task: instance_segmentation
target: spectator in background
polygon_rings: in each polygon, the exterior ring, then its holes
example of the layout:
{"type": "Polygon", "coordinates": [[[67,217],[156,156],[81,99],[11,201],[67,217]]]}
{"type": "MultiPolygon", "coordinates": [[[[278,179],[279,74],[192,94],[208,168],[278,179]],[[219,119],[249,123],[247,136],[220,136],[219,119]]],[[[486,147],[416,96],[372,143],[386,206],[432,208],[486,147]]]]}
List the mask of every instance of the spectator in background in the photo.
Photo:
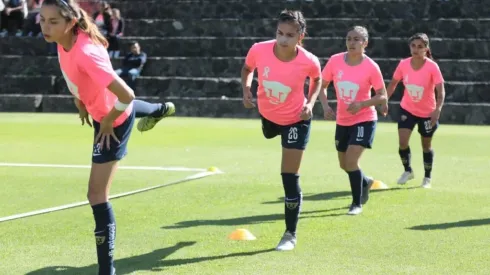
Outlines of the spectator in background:
{"type": "Polygon", "coordinates": [[[5,8],[5,4],[3,0],[0,0],[0,31],[3,30],[2,25],[3,21],[2,20],[2,15],[5,8]]]}
{"type": "Polygon", "coordinates": [[[40,10],[42,3],[45,0],[28,0],[27,4],[29,12],[26,19],[24,23],[24,32],[23,30],[24,35],[31,36],[36,36],[41,34],[40,21],[40,10]]]}
{"type": "Polygon", "coordinates": [[[0,24],[1,26],[0,37],[4,37],[10,34],[14,34],[18,36],[22,36],[22,31],[23,23],[24,19],[27,14],[27,3],[23,0],[4,0],[5,8],[2,13],[1,18],[2,22],[0,24]]]}
{"type": "Polygon", "coordinates": [[[98,10],[93,14],[93,18],[95,23],[99,29],[102,34],[107,37],[109,35],[108,34],[112,33],[111,12],[111,8],[107,1],[101,1],[97,4],[98,6],[98,10]]]}
{"type": "Polygon", "coordinates": [[[120,51],[120,43],[119,38],[123,35],[125,22],[124,21],[121,17],[119,9],[112,9],[112,17],[111,21],[112,27],[112,31],[108,36],[109,47],[108,48],[109,54],[111,58],[115,58],[119,57],[120,51]]]}
{"type": "Polygon", "coordinates": [[[138,42],[135,41],[130,44],[130,48],[131,52],[125,57],[122,64],[122,68],[115,70],[115,71],[120,77],[124,79],[129,86],[134,89],[134,84],[137,77],[139,77],[147,59],[146,53],[142,52],[140,46],[138,42]]]}

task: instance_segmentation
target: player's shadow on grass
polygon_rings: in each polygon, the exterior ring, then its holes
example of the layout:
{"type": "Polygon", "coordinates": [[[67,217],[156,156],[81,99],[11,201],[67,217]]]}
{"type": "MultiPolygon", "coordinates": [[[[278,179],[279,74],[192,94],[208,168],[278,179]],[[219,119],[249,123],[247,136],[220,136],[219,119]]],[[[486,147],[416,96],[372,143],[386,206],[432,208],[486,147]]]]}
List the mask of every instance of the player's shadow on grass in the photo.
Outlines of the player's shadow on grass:
{"type": "MultiPolygon", "coordinates": [[[[233,253],[224,255],[177,259],[167,260],[164,259],[178,250],[195,244],[197,242],[181,242],[171,247],[155,250],[149,253],[132,257],[115,260],[116,271],[117,275],[128,274],[138,271],[153,271],[151,272],[161,271],[168,267],[222,259],[236,257],[249,256],[274,251],[274,249],[269,249],[256,251],[233,253]]],[[[75,275],[96,274],[98,268],[96,264],[84,267],[79,267],[57,266],[47,267],[27,273],[26,275],[75,275]]]]}
{"type": "MultiPolygon", "coordinates": [[[[347,197],[351,197],[351,192],[349,191],[333,191],[335,192],[330,192],[315,194],[306,194],[303,196],[303,200],[306,201],[325,201],[339,199],[343,199],[347,197]]],[[[372,190],[371,189],[370,194],[374,195],[377,193],[381,193],[391,191],[400,191],[410,189],[419,188],[417,187],[408,187],[406,188],[398,188],[382,189],[372,190]]],[[[264,202],[261,204],[271,204],[284,203],[284,197],[279,197],[277,200],[264,202]]]]}
{"type": "Polygon", "coordinates": [[[486,219],[482,219],[464,220],[455,222],[445,223],[435,224],[431,224],[415,226],[409,228],[407,229],[416,230],[443,230],[461,227],[468,227],[479,226],[490,225],[490,218],[486,219]]]}
{"type": "MultiPolygon", "coordinates": [[[[168,226],[163,226],[162,229],[174,229],[194,227],[201,226],[235,226],[255,224],[263,223],[267,223],[284,219],[284,213],[277,214],[261,215],[225,219],[207,220],[200,220],[182,221],[174,225],[168,226]]],[[[344,216],[345,212],[341,214],[337,213],[321,215],[311,215],[314,214],[320,214],[340,210],[345,210],[349,207],[343,207],[341,208],[336,208],[324,210],[306,211],[301,212],[301,219],[314,218],[327,217],[344,216]]]]}

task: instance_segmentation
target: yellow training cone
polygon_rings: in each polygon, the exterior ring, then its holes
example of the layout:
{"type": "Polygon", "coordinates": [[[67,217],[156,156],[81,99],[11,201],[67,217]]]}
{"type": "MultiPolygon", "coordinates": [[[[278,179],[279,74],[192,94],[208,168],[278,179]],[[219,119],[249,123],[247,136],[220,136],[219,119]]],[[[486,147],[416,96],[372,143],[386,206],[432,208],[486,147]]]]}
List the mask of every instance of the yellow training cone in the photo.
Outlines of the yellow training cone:
{"type": "Polygon", "coordinates": [[[378,180],[374,180],[374,181],[370,189],[371,190],[388,189],[388,186],[384,183],[378,180]]]}
{"type": "Polygon", "coordinates": [[[255,240],[256,238],[252,233],[245,229],[238,229],[234,231],[228,236],[229,239],[234,240],[255,240]]]}

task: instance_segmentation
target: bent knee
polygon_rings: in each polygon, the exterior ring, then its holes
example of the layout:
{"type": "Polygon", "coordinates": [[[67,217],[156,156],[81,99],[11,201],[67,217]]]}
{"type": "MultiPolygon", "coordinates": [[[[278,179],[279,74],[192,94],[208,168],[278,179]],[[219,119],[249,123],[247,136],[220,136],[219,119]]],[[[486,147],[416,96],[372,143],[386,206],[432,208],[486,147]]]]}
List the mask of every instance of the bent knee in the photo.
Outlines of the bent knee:
{"type": "Polygon", "coordinates": [[[358,159],[352,158],[346,158],[344,162],[343,168],[346,172],[358,170],[359,168],[358,163],[358,159]]]}

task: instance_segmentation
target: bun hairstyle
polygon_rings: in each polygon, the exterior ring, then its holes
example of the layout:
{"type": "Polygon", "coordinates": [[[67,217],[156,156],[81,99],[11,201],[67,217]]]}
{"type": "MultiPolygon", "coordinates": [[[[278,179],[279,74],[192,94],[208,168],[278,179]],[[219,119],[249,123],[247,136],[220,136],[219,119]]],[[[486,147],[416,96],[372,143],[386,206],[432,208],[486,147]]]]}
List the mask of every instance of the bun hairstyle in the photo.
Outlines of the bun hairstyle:
{"type": "MultiPolygon", "coordinates": [[[[287,9],[282,11],[278,17],[278,23],[292,23],[298,26],[298,32],[301,34],[306,34],[306,21],[301,11],[295,10],[287,10],[287,9]]],[[[301,40],[297,43],[302,46],[302,42],[301,40]]]]}

